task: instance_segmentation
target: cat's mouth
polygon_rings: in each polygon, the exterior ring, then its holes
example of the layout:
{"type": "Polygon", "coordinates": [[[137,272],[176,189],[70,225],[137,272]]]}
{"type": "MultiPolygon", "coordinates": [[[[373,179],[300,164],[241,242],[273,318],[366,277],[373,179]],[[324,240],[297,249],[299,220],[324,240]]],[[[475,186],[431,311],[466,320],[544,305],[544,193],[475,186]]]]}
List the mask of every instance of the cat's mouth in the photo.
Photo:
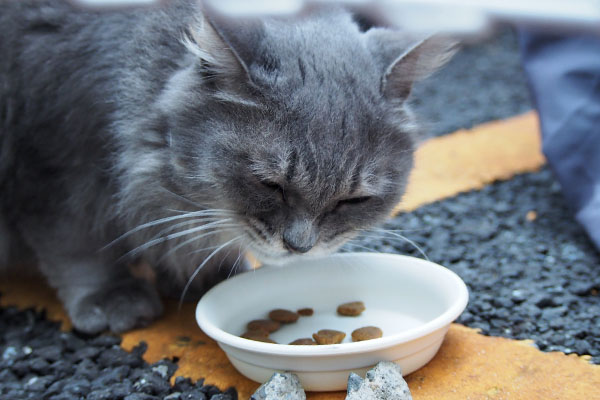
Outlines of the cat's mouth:
{"type": "Polygon", "coordinates": [[[260,239],[246,230],[249,237],[248,244],[248,249],[261,263],[276,266],[282,266],[296,260],[317,257],[321,257],[333,253],[339,248],[341,244],[337,244],[330,246],[325,245],[319,242],[309,250],[305,252],[299,252],[292,250],[286,248],[282,239],[278,240],[276,244],[260,239]]]}
{"type": "Polygon", "coordinates": [[[348,239],[346,238],[338,237],[328,241],[318,240],[309,249],[298,249],[293,246],[287,245],[283,235],[273,235],[272,232],[268,232],[267,226],[260,220],[254,221],[254,218],[245,216],[246,226],[243,230],[247,238],[247,245],[249,250],[261,263],[271,265],[283,265],[299,259],[302,259],[325,256],[334,252],[348,239]]]}
{"type": "Polygon", "coordinates": [[[288,251],[270,251],[260,247],[255,246],[251,246],[250,250],[255,257],[263,264],[277,266],[283,266],[291,262],[301,258],[303,259],[315,257],[320,256],[325,254],[317,251],[304,253],[301,254],[288,251]]]}

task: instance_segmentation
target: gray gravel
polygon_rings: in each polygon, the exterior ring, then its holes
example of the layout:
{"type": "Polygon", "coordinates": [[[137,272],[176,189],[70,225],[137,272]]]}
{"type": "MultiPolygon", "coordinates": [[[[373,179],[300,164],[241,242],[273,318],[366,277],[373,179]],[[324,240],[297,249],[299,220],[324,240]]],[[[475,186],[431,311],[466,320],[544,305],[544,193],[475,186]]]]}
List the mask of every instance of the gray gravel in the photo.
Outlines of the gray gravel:
{"type": "Polygon", "coordinates": [[[592,355],[592,363],[600,364],[600,256],[580,226],[575,222],[562,197],[559,185],[547,168],[539,172],[521,175],[508,181],[492,184],[482,190],[464,194],[428,205],[408,214],[400,214],[385,226],[391,232],[382,240],[364,239],[355,241],[356,246],[349,245],[346,249],[393,252],[421,257],[420,251],[394,235],[400,233],[418,244],[431,260],[452,269],[466,282],[470,292],[470,300],[466,310],[457,321],[468,326],[481,329],[485,334],[520,339],[533,339],[541,350],[592,355]],[[533,210],[538,217],[530,222],[526,216],[533,210]]]}
{"type": "Polygon", "coordinates": [[[426,123],[426,136],[435,136],[451,132],[463,128],[470,128],[475,125],[492,120],[507,118],[527,111],[532,108],[524,73],[521,67],[516,35],[508,26],[500,29],[492,36],[475,44],[465,44],[456,56],[441,70],[433,76],[415,87],[412,94],[413,107],[420,119],[426,123]]]}

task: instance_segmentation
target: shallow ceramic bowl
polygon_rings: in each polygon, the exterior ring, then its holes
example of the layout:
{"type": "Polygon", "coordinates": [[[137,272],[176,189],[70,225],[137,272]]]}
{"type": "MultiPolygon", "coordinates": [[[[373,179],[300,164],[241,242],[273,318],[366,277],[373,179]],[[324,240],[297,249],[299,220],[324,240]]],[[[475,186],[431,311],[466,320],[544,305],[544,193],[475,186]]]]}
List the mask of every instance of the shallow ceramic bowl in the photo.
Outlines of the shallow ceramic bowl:
{"type": "Polygon", "coordinates": [[[363,376],[366,371],[381,360],[394,361],[400,365],[405,376],[429,362],[437,352],[452,321],[458,317],[467,305],[468,292],[464,282],[453,272],[437,264],[420,259],[392,254],[344,253],[322,258],[307,259],[282,267],[265,267],[236,276],[219,284],[202,297],[196,309],[196,315],[199,326],[206,334],[216,340],[234,366],[244,375],[257,382],[266,382],[275,371],[290,371],[297,374],[305,390],[326,391],[345,389],[350,371],[363,376]],[[250,320],[267,318],[268,311],[277,308],[295,310],[306,307],[314,308],[314,316],[299,318],[298,322],[285,325],[270,337],[279,344],[264,343],[240,338],[250,320]],[[285,344],[299,338],[308,338],[320,329],[333,329],[346,332],[346,338],[341,344],[314,346],[294,346],[285,344]],[[383,329],[383,338],[351,343],[351,331],[369,325],[383,329]],[[358,317],[339,316],[336,312],[338,304],[359,300],[365,302],[366,310],[358,317]]]}

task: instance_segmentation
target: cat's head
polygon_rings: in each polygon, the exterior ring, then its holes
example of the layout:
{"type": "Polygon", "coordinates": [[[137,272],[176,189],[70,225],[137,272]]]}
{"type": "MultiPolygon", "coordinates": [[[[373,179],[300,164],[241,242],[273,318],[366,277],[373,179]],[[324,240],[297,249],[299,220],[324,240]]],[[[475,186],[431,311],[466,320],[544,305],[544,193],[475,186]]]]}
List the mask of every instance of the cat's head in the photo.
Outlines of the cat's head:
{"type": "Polygon", "coordinates": [[[349,14],[337,11],[293,21],[228,21],[218,18],[206,18],[191,28],[187,47],[195,60],[172,80],[168,97],[170,142],[177,156],[175,173],[177,189],[188,197],[213,207],[231,210],[250,249],[266,262],[284,261],[301,254],[317,255],[334,250],[361,230],[370,227],[386,218],[402,196],[413,162],[415,122],[405,104],[413,83],[428,75],[448,60],[453,52],[453,42],[440,38],[418,39],[386,29],[373,29],[362,33],[349,14]]]}

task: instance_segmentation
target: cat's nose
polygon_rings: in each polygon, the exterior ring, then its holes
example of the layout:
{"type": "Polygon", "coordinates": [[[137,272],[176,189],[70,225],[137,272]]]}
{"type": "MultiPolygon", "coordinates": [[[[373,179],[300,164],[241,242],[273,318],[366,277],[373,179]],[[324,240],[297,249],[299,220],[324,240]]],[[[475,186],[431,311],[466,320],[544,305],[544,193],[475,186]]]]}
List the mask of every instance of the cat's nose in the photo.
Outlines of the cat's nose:
{"type": "Polygon", "coordinates": [[[289,251],[297,253],[305,253],[312,249],[313,245],[304,245],[288,241],[284,236],[283,240],[283,244],[289,251]]]}
{"type": "Polygon", "coordinates": [[[317,240],[317,233],[309,219],[299,218],[290,223],[284,231],[282,237],[282,241],[285,248],[294,253],[305,253],[313,248],[317,240]]]}

